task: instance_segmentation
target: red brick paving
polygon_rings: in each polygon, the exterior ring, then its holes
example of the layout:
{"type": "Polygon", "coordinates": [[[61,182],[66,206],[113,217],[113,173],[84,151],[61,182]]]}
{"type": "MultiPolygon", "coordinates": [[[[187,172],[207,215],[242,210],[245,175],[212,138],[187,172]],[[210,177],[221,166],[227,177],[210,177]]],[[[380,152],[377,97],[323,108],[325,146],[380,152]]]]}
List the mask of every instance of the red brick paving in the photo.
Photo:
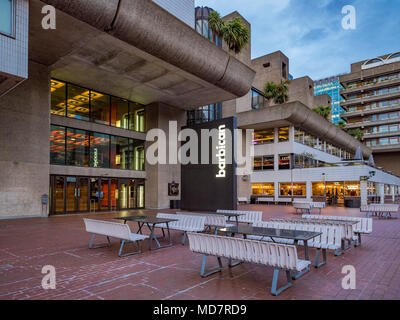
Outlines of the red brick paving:
{"type": "MultiPolygon", "coordinates": [[[[363,245],[357,248],[353,248],[341,256],[335,258],[332,252],[328,252],[328,264],[319,269],[314,269],[295,282],[293,287],[276,297],[269,295],[273,272],[272,268],[248,264],[243,264],[232,269],[225,268],[221,274],[217,274],[205,279],[200,277],[201,256],[190,251],[188,247],[180,245],[181,233],[172,232],[174,243],[173,247],[150,252],[146,243],[142,243],[145,251],[140,255],[120,259],[117,255],[119,244],[114,238],[112,247],[93,250],[88,249],[90,235],[85,232],[82,217],[93,215],[59,216],[47,218],[37,218],[0,221],[0,299],[150,299],[154,300],[165,299],[222,299],[385,299],[400,300],[400,219],[384,220],[374,218],[373,234],[363,237],[363,245]],[[357,271],[357,290],[344,290],[341,286],[342,277],[341,270],[344,265],[353,265],[357,271]],[[44,290],[41,286],[42,277],[41,270],[44,265],[52,265],[56,267],[57,288],[53,290],[44,290]]],[[[294,216],[293,208],[286,206],[247,205],[242,207],[248,210],[263,210],[265,221],[273,217],[294,216]]],[[[107,219],[123,215],[154,214],[158,211],[139,211],[97,214],[94,217],[107,219]]],[[[325,215],[360,215],[358,209],[331,208],[323,210],[325,215]]],[[[215,264],[217,259],[210,257],[208,263],[209,267],[215,264]]],[[[302,248],[299,248],[299,257],[303,256],[302,248]]],[[[316,250],[310,249],[312,259],[316,250]]],[[[280,279],[284,282],[284,273],[280,279]]],[[[104,241],[99,236],[98,241],[104,241]]]]}

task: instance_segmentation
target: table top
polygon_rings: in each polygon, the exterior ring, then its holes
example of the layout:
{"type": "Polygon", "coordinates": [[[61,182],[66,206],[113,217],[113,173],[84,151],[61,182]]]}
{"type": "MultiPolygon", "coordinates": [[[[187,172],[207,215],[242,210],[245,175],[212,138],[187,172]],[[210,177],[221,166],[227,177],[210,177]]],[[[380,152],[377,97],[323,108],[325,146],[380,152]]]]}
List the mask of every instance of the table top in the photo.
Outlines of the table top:
{"type": "Polygon", "coordinates": [[[222,216],[233,217],[245,215],[244,213],[228,213],[210,212],[178,212],[178,214],[183,214],[188,213],[186,214],[201,215],[218,215],[222,216]]]}
{"type": "MultiPolygon", "coordinates": [[[[314,220],[322,222],[331,222],[339,224],[352,225],[359,223],[359,221],[340,220],[333,219],[329,219],[311,218],[302,218],[299,220],[314,220]]],[[[295,220],[294,218],[293,220],[295,220]]]]}
{"type": "Polygon", "coordinates": [[[177,219],[157,218],[158,217],[148,216],[129,216],[125,217],[121,217],[117,218],[114,219],[121,220],[135,222],[147,223],[152,224],[156,224],[167,223],[171,222],[178,221],[177,219]]]}
{"type": "Polygon", "coordinates": [[[314,238],[322,234],[321,232],[315,232],[295,230],[289,230],[269,228],[256,227],[244,225],[240,225],[238,226],[233,226],[228,228],[220,229],[220,231],[231,233],[237,233],[246,235],[265,236],[263,237],[281,238],[306,241],[314,238]]]}

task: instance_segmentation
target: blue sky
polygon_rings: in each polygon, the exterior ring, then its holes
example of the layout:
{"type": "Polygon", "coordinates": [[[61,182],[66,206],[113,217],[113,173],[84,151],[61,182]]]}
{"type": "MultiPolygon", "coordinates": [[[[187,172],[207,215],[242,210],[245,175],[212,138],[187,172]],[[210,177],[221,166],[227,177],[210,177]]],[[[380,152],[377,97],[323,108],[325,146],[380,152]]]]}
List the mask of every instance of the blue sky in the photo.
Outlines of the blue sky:
{"type": "Polygon", "coordinates": [[[314,80],[338,74],[350,72],[350,64],[355,62],[385,54],[400,51],[400,0],[395,0],[195,0],[196,6],[207,6],[213,8],[223,16],[236,10],[246,18],[252,25],[252,57],[255,58],[274,51],[280,50],[290,58],[290,72],[296,78],[308,75],[314,80]],[[341,22],[344,16],[341,12],[344,5],[353,5],[356,10],[357,25],[355,30],[343,30],[341,22]]]}

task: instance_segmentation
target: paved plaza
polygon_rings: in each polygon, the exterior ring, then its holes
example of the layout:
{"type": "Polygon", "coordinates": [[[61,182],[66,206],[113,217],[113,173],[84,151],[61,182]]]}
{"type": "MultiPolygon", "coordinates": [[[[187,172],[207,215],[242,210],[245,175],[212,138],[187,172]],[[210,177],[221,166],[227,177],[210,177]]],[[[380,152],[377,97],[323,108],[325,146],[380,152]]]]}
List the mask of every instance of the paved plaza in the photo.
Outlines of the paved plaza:
{"type": "MultiPolygon", "coordinates": [[[[112,247],[92,250],[88,248],[90,236],[84,229],[83,217],[94,217],[100,219],[107,219],[127,215],[153,215],[161,211],[139,210],[135,211],[85,215],[54,216],[47,218],[4,220],[0,221],[0,299],[127,299],[131,300],[144,299],[160,300],[177,299],[201,300],[222,299],[367,299],[400,299],[400,219],[373,219],[373,233],[362,237],[363,242],[361,247],[351,249],[341,256],[335,257],[332,251],[328,251],[328,264],[319,269],[312,268],[310,272],[294,282],[294,286],[277,297],[271,296],[270,292],[273,273],[273,268],[249,264],[242,264],[232,269],[226,268],[226,260],[222,260],[225,267],[222,272],[203,279],[199,275],[202,256],[191,252],[188,245],[180,245],[182,234],[171,230],[175,246],[155,251],[148,251],[148,241],[143,241],[143,254],[122,258],[118,257],[119,240],[112,239],[112,247]],[[344,290],[341,285],[343,276],[341,267],[352,264],[356,269],[356,290],[344,290]],[[53,265],[56,269],[56,290],[43,290],[41,284],[44,275],[40,272],[45,265],[53,265]]],[[[275,217],[295,217],[294,210],[292,206],[242,205],[240,209],[263,211],[263,221],[275,217]]],[[[361,216],[359,209],[331,208],[323,209],[323,215],[334,215],[361,216]]],[[[212,256],[208,261],[208,266],[212,267],[218,262],[212,256]]],[[[304,255],[303,249],[299,247],[298,254],[301,259],[304,255]]],[[[280,273],[280,284],[284,284],[284,273],[280,273]]],[[[310,249],[310,257],[314,259],[315,249],[310,249]]],[[[137,226],[130,223],[132,232],[136,232],[137,226]]],[[[99,236],[96,241],[103,242],[103,238],[99,236]]],[[[157,229],[157,235],[161,235],[161,230],[157,229]]],[[[172,210],[161,210],[168,213],[172,210]]]]}

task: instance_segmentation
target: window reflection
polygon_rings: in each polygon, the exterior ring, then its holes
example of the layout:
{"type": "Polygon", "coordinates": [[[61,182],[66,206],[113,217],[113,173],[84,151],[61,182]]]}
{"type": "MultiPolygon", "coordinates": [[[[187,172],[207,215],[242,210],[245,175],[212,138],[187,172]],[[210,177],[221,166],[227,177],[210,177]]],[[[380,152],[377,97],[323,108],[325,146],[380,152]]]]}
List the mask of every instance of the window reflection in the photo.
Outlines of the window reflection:
{"type": "Polygon", "coordinates": [[[86,131],[75,129],[67,129],[67,159],[66,164],[76,166],[89,166],[89,141],[90,133],[86,131]]]}
{"type": "Polygon", "coordinates": [[[110,97],[94,91],[90,91],[91,101],[91,117],[94,122],[101,124],[109,125],[110,123],[110,97]]]}
{"type": "Polygon", "coordinates": [[[128,129],[129,125],[129,105],[128,101],[118,98],[112,97],[111,100],[111,125],[120,128],[128,129]]]}
{"type": "Polygon", "coordinates": [[[105,134],[93,133],[91,137],[90,144],[91,167],[98,168],[109,168],[110,166],[109,155],[110,157],[110,136],[105,134]]]}
{"type": "Polygon", "coordinates": [[[89,120],[89,109],[90,91],[84,88],[69,84],[67,90],[68,97],[67,98],[67,116],[73,118],[83,120],[89,120]]]}
{"type": "Polygon", "coordinates": [[[51,125],[50,134],[50,163],[53,164],[61,165],[65,165],[65,140],[66,136],[65,127],[59,126],[51,125]]]}
{"type": "Polygon", "coordinates": [[[54,80],[51,80],[51,114],[59,115],[61,116],[65,116],[66,114],[66,84],[62,82],[54,80]]]}

